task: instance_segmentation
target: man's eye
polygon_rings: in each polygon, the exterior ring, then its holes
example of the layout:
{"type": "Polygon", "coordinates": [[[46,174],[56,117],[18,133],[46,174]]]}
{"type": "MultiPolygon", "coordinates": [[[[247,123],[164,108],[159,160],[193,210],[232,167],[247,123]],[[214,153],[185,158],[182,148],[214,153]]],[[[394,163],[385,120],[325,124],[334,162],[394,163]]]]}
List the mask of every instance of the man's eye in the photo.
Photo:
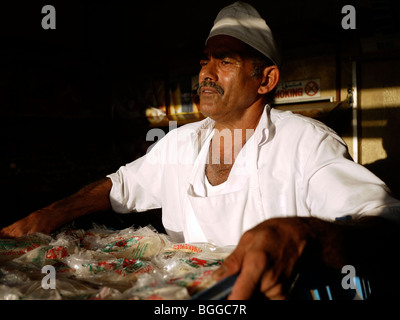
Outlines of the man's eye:
{"type": "Polygon", "coordinates": [[[221,63],[222,65],[226,65],[230,64],[230,61],[226,60],[222,60],[221,63]]]}
{"type": "Polygon", "coordinates": [[[202,67],[207,65],[208,64],[208,60],[201,60],[200,63],[201,68],[202,67]]]}

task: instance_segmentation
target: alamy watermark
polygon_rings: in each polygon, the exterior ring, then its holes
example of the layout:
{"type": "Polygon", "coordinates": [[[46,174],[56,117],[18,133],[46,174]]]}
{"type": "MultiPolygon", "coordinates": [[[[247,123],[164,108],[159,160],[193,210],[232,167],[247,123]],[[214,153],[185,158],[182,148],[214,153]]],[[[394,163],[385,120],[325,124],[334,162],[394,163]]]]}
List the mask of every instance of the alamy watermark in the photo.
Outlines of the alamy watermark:
{"type": "Polygon", "coordinates": [[[356,9],[351,5],[346,5],[342,7],[342,14],[346,14],[342,19],[341,24],[342,28],[346,30],[351,29],[356,29],[356,9]]]}
{"type": "Polygon", "coordinates": [[[346,274],[342,279],[341,284],[342,288],[346,290],[351,289],[356,289],[355,279],[356,277],[356,271],[354,266],[350,265],[345,265],[344,267],[343,265],[341,272],[342,274],[346,274]]]}
{"type": "Polygon", "coordinates": [[[43,277],[41,284],[42,288],[47,290],[48,289],[55,289],[56,287],[56,271],[53,265],[46,265],[42,267],[41,272],[47,274],[47,275],[43,277]]]}
{"type": "MultiPolygon", "coordinates": [[[[347,30],[348,29],[356,29],[356,10],[354,6],[350,5],[346,5],[342,7],[341,13],[346,15],[342,19],[341,24],[342,28],[347,30]]],[[[50,5],[46,5],[42,7],[42,14],[46,14],[42,19],[42,28],[46,30],[51,29],[56,29],[56,11],[54,6],[50,5]]]]}
{"type": "Polygon", "coordinates": [[[41,24],[43,29],[47,30],[50,29],[56,29],[56,11],[54,6],[50,5],[46,5],[42,7],[42,11],[41,12],[42,14],[46,14],[42,19],[41,24]]]}
{"type": "Polygon", "coordinates": [[[213,138],[211,148],[212,159],[206,158],[204,164],[233,164],[234,160],[242,149],[244,145],[254,133],[255,129],[236,129],[232,130],[226,129],[221,130],[209,128],[194,129],[193,127],[182,127],[177,130],[177,121],[169,121],[169,142],[168,150],[163,150],[166,152],[151,152],[157,144],[166,134],[162,129],[156,128],[151,129],[147,132],[146,141],[151,142],[155,142],[146,150],[146,161],[151,164],[179,164],[184,165],[193,163],[197,154],[196,152],[190,155],[186,152],[179,152],[180,147],[187,145],[188,138],[193,140],[193,150],[197,150],[200,152],[204,142],[213,134],[213,138]]]}

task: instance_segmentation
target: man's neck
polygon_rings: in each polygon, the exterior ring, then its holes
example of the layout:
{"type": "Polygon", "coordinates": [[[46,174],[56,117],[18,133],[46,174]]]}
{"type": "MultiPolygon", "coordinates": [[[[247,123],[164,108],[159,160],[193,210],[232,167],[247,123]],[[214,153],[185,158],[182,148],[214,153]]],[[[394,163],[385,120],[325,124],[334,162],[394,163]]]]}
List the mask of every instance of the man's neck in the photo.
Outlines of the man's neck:
{"type": "Polygon", "coordinates": [[[232,131],[240,129],[241,130],[246,131],[246,129],[251,129],[255,130],[262,115],[265,105],[261,104],[254,104],[239,114],[230,117],[225,119],[215,119],[215,129],[221,131],[225,129],[232,131]]]}
{"type": "MultiPolygon", "coordinates": [[[[222,152],[224,147],[226,154],[226,149],[227,143],[231,143],[232,149],[235,149],[236,152],[233,153],[233,158],[236,158],[237,154],[254,132],[261,118],[262,114],[264,110],[264,105],[259,104],[255,104],[248,108],[239,116],[235,118],[232,118],[219,121],[217,119],[215,122],[215,132],[212,143],[219,146],[222,152]],[[216,140],[220,140],[220,143],[216,144],[216,140]],[[230,139],[230,141],[226,141],[226,139],[230,139]]],[[[213,151],[216,152],[215,148],[213,151]]]]}
{"type": "Polygon", "coordinates": [[[216,185],[225,181],[228,177],[231,168],[241,150],[248,140],[253,134],[261,118],[264,107],[260,108],[256,108],[253,105],[254,109],[242,116],[239,121],[215,121],[215,132],[210,144],[208,161],[208,165],[206,167],[206,174],[211,184],[216,185]]]}

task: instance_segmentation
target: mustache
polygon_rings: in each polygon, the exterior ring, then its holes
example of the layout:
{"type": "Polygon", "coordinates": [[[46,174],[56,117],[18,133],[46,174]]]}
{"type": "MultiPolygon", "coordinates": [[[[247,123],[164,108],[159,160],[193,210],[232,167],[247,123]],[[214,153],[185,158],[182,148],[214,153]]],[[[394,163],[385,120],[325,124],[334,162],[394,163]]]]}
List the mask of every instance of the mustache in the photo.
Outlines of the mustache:
{"type": "Polygon", "coordinates": [[[201,89],[204,87],[209,87],[215,89],[221,95],[225,94],[224,93],[224,89],[218,85],[214,82],[213,81],[209,81],[205,80],[199,86],[197,90],[197,93],[200,97],[201,91],[201,89]]]}

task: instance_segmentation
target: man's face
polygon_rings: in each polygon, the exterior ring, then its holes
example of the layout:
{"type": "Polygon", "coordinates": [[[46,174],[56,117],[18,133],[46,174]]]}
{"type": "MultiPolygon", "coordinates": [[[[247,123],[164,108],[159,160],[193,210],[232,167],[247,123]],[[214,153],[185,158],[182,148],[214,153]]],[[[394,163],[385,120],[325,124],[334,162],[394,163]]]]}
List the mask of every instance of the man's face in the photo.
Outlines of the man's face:
{"type": "Polygon", "coordinates": [[[245,110],[255,103],[260,96],[257,91],[260,85],[261,80],[253,76],[254,67],[251,59],[246,56],[248,49],[246,44],[232,37],[226,36],[216,36],[209,39],[206,47],[204,51],[204,58],[200,61],[201,67],[199,75],[199,84],[200,110],[204,115],[208,116],[217,121],[229,121],[239,119],[245,110]]]}

